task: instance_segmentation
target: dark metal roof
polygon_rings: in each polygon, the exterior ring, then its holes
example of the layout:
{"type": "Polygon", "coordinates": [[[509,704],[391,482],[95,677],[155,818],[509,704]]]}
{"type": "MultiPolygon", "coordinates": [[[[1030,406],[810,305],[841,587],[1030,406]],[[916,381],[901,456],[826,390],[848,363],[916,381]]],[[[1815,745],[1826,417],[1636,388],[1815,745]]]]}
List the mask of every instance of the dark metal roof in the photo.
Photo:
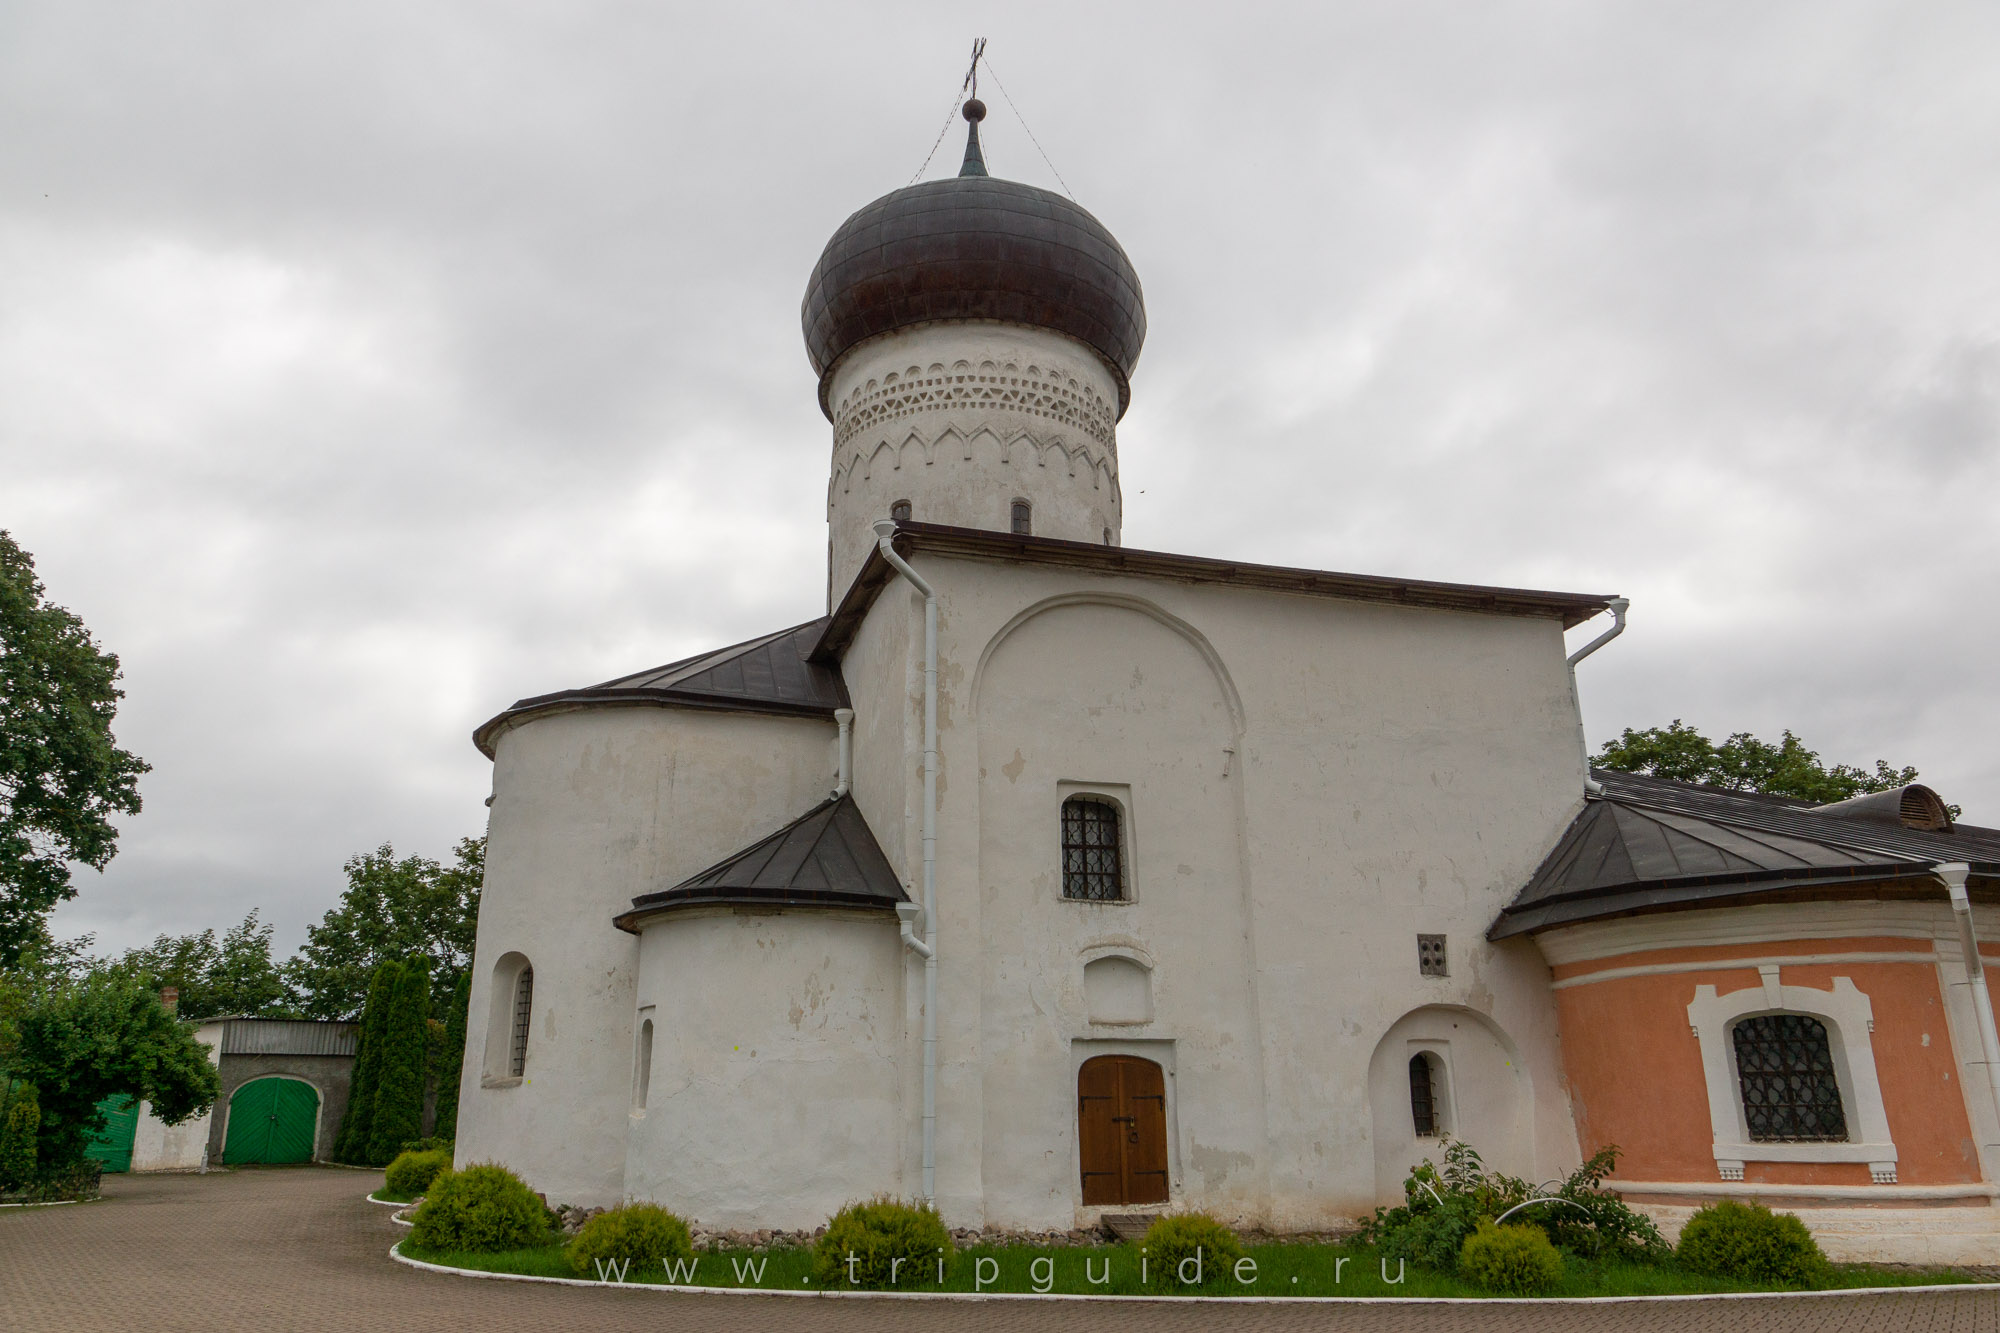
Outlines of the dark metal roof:
{"type": "Polygon", "coordinates": [[[1080,340],[1098,353],[1118,382],[1120,414],[1129,402],[1129,380],[1144,342],[1146,323],[1141,285],[1130,261],[1111,233],[1088,212],[1061,194],[980,174],[922,182],[886,195],[856,212],[833,234],[812,273],[802,304],[802,323],[810,361],[821,379],[820,400],[829,417],[830,374],[844,353],[868,339],[894,330],[938,320],[992,320],[1049,329],[1080,340]]]}
{"type": "MultiPolygon", "coordinates": [[[[1080,542],[914,522],[899,522],[893,546],[905,558],[918,551],[951,556],[1074,568],[1106,574],[1128,574],[1193,583],[1218,583],[1283,592],[1440,609],[1559,619],[1566,630],[1606,610],[1612,596],[1468,585],[1260,565],[1080,542]]],[[[875,598],[895,574],[878,549],[874,549],[830,618],[812,661],[837,662],[875,598]]]]}
{"type": "Polygon", "coordinates": [[[772,907],[834,907],[890,910],[908,897],[850,794],[829,799],[776,832],[672,888],[634,898],[632,909],[613,919],[619,928],[636,933],[638,922],[657,913],[680,908],[721,904],[772,907]]]}
{"type": "Polygon", "coordinates": [[[480,726],[474,733],[475,744],[491,758],[499,732],[520,720],[539,713],[606,704],[643,704],[823,716],[850,704],[838,666],[807,660],[828,622],[822,618],[786,630],[592,686],[523,699],[480,726]]]}
{"type": "Polygon", "coordinates": [[[1496,939],[1591,919],[1747,900],[1778,901],[1846,896],[1934,896],[1941,891],[1930,871],[1939,862],[1969,861],[1986,889],[2000,889],[2000,831],[1959,824],[1949,831],[1925,831],[1805,801],[1696,785],[1607,770],[1592,770],[1604,791],[1592,797],[1524,888],[1488,932],[1496,939]]]}

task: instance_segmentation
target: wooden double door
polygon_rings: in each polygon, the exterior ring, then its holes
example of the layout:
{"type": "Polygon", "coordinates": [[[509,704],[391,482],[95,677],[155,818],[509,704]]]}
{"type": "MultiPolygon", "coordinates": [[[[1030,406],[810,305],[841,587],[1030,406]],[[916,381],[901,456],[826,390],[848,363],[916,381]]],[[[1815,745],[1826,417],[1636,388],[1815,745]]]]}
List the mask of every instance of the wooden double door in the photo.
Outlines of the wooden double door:
{"type": "Polygon", "coordinates": [[[1163,1069],[1156,1063],[1139,1057],[1109,1054],[1087,1060],[1078,1072],[1078,1123],[1081,1164],[1082,1203],[1086,1205],[1162,1203],[1169,1199],[1167,1136],[1163,1069]]]}

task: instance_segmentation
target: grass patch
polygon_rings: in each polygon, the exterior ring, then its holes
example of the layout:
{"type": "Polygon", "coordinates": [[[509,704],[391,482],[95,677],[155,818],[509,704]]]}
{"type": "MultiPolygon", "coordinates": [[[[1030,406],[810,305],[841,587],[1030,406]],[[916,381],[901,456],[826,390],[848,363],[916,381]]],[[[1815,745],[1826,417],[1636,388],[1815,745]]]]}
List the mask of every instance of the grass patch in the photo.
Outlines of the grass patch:
{"type": "MultiPolygon", "coordinates": [[[[1178,1288],[1168,1294],[1247,1296],[1438,1297],[1490,1298],[1495,1294],[1454,1276],[1408,1266],[1402,1282],[1385,1281],[1378,1252],[1367,1247],[1296,1244],[1248,1245],[1244,1255],[1256,1265],[1243,1271],[1245,1282],[1228,1273],[1200,1288],[1178,1288]]],[[[1091,1248],[973,1247],[961,1250],[942,1287],[928,1290],[1135,1296],[1162,1294],[1142,1282],[1140,1246],[1126,1244],[1091,1248]]],[[[1671,1265],[1651,1266],[1570,1258],[1562,1282],[1548,1295],[1564,1297],[1707,1294],[1782,1289],[1684,1273],[1671,1265]]],[[[811,1250],[799,1249],[756,1255],[746,1250],[698,1254],[692,1284],[722,1288],[811,1290],[811,1250]]],[[[423,1251],[404,1242],[401,1252],[410,1258],[470,1270],[573,1278],[560,1245],[486,1254],[423,1251]]],[[[1949,1270],[1917,1271],[1837,1264],[1828,1285],[1837,1288],[1978,1282],[1978,1277],[1949,1270]]],[[[669,1276],[657,1265],[647,1271],[632,1269],[625,1280],[633,1284],[666,1284],[669,1276]]],[[[1387,1262],[1387,1277],[1397,1277],[1397,1262],[1387,1262]]]]}

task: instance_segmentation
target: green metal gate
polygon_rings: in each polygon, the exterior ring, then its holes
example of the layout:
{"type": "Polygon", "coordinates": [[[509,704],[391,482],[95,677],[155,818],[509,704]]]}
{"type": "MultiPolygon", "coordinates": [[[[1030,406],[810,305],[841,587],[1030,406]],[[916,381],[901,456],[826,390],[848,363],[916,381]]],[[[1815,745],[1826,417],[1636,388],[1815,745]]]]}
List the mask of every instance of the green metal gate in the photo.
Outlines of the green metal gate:
{"type": "Polygon", "coordinates": [[[105,1173],[122,1173],[130,1170],[139,1106],[133,1096],[121,1094],[102,1100],[97,1108],[104,1118],[104,1127],[89,1143],[85,1150],[87,1158],[97,1161],[105,1173]]]}
{"type": "Polygon", "coordinates": [[[230,1098],[223,1158],[225,1164],[275,1164],[308,1162],[312,1157],[319,1104],[318,1092],[310,1085],[297,1079],[270,1076],[244,1083],[230,1098]]]}

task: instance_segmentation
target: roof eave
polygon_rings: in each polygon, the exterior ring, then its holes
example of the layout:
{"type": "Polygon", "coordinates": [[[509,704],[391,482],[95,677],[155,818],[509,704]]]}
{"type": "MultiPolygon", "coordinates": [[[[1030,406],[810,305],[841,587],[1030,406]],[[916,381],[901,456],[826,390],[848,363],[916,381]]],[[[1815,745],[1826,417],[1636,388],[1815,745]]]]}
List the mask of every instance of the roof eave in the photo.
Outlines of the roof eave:
{"type": "MultiPolygon", "coordinates": [[[[1285,593],[1442,610],[1559,619],[1566,630],[1608,609],[1613,596],[1458,584],[1272,566],[1089,543],[914,522],[898,522],[892,541],[896,553],[906,557],[918,549],[963,558],[1074,568],[1110,575],[1133,575],[1192,583],[1215,583],[1285,593]]],[[[850,642],[873,601],[894,574],[877,547],[870,553],[830,618],[808,660],[835,664],[850,642]]]]}
{"type": "Polygon", "coordinates": [[[768,892],[752,889],[716,889],[692,891],[676,891],[635,900],[633,908],[613,918],[613,925],[629,934],[639,934],[641,923],[667,913],[703,907],[725,907],[767,910],[847,910],[893,912],[896,902],[878,896],[793,890],[768,892]]]}
{"type": "Polygon", "coordinates": [[[517,724],[549,714],[609,706],[680,708],[780,716],[832,719],[834,710],[831,706],[671,690],[644,690],[612,691],[587,689],[563,691],[521,700],[475,729],[472,742],[490,759],[495,758],[498,738],[517,724]]]}

